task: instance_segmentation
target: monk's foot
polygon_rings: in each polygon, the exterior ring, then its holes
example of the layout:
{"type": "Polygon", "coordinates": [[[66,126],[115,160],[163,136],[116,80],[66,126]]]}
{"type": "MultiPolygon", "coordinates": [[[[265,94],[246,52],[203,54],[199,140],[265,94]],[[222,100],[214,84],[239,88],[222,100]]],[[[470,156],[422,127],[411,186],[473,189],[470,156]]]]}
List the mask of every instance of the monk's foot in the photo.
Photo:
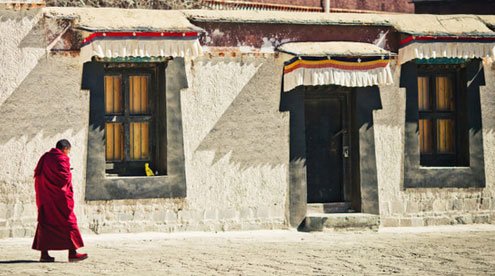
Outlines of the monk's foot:
{"type": "Polygon", "coordinates": [[[55,258],[51,257],[48,252],[47,250],[43,250],[41,253],[40,262],[54,262],[55,260],[55,258]]]}
{"type": "Polygon", "coordinates": [[[47,256],[43,256],[40,258],[40,262],[54,262],[55,260],[55,258],[53,257],[47,256]]]}
{"type": "Polygon", "coordinates": [[[88,255],[84,253],[78,253],[72,254],[73,253],[69,254],[69,262],[76,262],[84,260],[88,258],[88,255]]]}

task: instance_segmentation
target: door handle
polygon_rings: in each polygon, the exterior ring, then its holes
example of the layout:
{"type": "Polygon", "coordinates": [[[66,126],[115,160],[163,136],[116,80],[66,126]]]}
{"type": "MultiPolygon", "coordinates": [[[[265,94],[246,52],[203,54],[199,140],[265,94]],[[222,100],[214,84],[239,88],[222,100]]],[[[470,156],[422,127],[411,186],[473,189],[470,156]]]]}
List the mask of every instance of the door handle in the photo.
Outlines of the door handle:
{"type": "Polygon", "coordinates": [[[349,150],[349,146],[343,146],[343,157],[345,158],[349,158],[350,153],[349,150]]]}
{"type": "Polygon", "coordinates": [[[339,135],[346,134],[347,132],[347,130],[345,129],[341,129],[341,130],[335,133],[332,137],[332,139],[334,139],[338,137],[339,135]]]}

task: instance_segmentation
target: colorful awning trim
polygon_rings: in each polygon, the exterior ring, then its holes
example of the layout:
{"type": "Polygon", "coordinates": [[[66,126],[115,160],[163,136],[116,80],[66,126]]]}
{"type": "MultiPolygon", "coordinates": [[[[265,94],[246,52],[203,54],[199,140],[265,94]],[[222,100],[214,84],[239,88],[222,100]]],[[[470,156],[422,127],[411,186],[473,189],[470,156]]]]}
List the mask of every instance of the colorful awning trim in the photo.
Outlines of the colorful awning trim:
{"type": "Polygon", "coordinates": [[[477,37],[455,36],[409,36],[401,41],[400,43],[398,59],[400,64],[403,64],[411,60],[416,59],[454,58],[468,59],[469,58],[482,58],[492,56],[495,54],[495,37],[477,37]]]}
{"type": "Polygon", "coordinates": [[[198,40],[199,33],[195,32],[93,32],[82,41],[82,46],[81,51],[83,56],[87,59],[91,59],[92,55],[101,58],[114,58],[137,57],[165,57],[169,56],[176,57],[192,56],[192,57],[201,55],[202,50],[198,40]]]}
{"type": "Polygon", "coordinates": [[[345,70],[365,70],[374,69],[387,66],[389,62],[389,57],[382,57],[384,58],[376,57],[351,58],[339,57],[328,58],[316,57],[307,57],[301,58],[297,57],[290,60],[287,65],[284,66],[284,73],[288,73],[299,68],[333,68],[345,70]]]}
{"type": "Polygon", "coordinates": [[[389,65],[390,61],[390,57],[385,56],[381,57],[295,57],[284,64],[284,91],[289,91],[300,85],[338,85],[350,87],[361,87],[385,84],[391,84],[393,80],[389,65]]]}

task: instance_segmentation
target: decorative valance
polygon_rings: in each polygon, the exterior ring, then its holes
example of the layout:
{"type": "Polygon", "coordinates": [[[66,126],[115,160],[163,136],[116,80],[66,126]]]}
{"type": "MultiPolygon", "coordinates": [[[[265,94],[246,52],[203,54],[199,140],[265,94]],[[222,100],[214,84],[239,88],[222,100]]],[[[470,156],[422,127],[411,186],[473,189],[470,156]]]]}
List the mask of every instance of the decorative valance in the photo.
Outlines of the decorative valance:
{"type": "Polygon", "coordinates": [[[393,80],[389,65],[391,53],[373,44],[356,42],[335,41],[333,42],[294,42],[283,44],[277,48],[278,51],[297,56],[284,64],[283,91],[289,91],[300,85],[308,86],[323,85],[338,85],[350,87],[362,87],[383,84],[391,84],[393,80]]]}
{"type": "Polygon", "coordinates": [[[300,85],[307,85],[311,86],[320,85],[339,85],[349,87],[363,87],[384,84],[389,84],[393,83],[393,79],[389,65],[390,57],[385,56],[381,57],[365,57],[357,58],[335,57],[328,58],[326,57],[296,57],[287,62],[284,67],[284,91],[289,91],[300,85]]]}
{"type": "Polygon", "coordinates": [[[187,56],[194,57],[202,54],[202,49],[198,39],[198,32],[93,32],[82,41],[81,54],[85,60],[89,60],[94,56],[101,58],[105,58],[150,57],[183,57],[187,56]]]}
{"type": "Polygon", "coordinates": [[[403,64],[411,60],[416,59],[454,58],[460,58],[464,59],[473,58],[482,58],[491,56],[495,54],[495,37],[473,37],[451,36],[409,36],[400,42],[399,54],[398,59],[400,64],[403,64]]]}

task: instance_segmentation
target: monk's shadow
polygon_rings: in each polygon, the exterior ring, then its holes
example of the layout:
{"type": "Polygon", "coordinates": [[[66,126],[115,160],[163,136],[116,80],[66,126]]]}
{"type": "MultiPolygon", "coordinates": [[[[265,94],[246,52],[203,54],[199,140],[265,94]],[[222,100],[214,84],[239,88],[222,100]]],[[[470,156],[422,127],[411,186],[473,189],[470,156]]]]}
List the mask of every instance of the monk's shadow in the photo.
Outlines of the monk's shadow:
{"type": "Polygon", "coordinates": [[[33,260],[11,260],[1,261],[0,259],[0,264],[11,264],[28,263],[40,263],[39,261],[33,260]]]}

